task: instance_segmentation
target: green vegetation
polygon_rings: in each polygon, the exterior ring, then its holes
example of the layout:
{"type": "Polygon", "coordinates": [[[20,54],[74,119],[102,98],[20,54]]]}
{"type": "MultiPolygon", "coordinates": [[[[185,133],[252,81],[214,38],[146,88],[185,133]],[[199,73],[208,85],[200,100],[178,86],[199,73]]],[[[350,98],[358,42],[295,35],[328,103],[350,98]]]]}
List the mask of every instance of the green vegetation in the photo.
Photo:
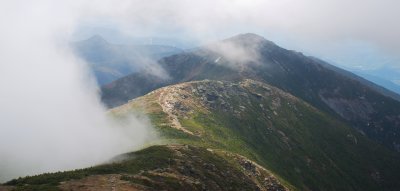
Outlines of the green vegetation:
{"type": "MultiPolygon", "coordinates": [[[[163,112],[157,93],[149,94],[125,105],[123,109],[112,109],[111,114],[117,118],[123,118],[133,112],[139,111],[148,115],[159,133],[163,143],[170,146],[153,146],[137,152],[122,155],[126,160],[79,170],[46,174],[13,180],[7,183],[21,190],[55,190],[60,183],[68,180],[79,179],[92,175],[113,174],[121,174],[121,180],[155,189],[178,190],[182,187],[200,191],[206,184],[210,190],[221,188],[242,188],[239,190],[254,190],[273,173],[285,187],[295,190],[395,190],[400,187],[400,159],[399,155],[373,142],[337,119],[278,89],[253,81],[243,81],[237,84],[229,83],[225,84],[212,81],[186,83],[178,89],[182,95],[175,98],[179,107],[173,109],[183,128],[193,133],[193,135],[172,127],[168,114],[163,112]],[[238,161],[237,153],[257,163],[270,171],[263,171],[255,177],[246,176],[249,174],[238,161]],[[197,180],[201,180],[201,184],[188,183],[183,177],[190,177],[197,180]],[[209,147],[213,152],[205,150],[209,147]]],[[[163,93],[167,94],[177,90],[172,88],[163,93]]]]}
{"type": "MultiPolygon", "coordinates": [[[[266,187],[253,180],[265,180],[265,178],[270,177],[270,173],[261,169],[259,174],[248,176],[248,172],[240,165],[238,160],[235,160],[234,155],[226,155],[226,153],[215,153],[204,148],[184,145],[174,145],[170,146],[153,146],[134,153],[129,153],[119,156],[125,159],[119,162],[92,167],[90,168],[64,172],[50,173],[34,176],[16,179],[7,183],[6,185],[15,186],[15,190],[59,190],[58,186],[64,181],[81,179],[91,175],[121,174],[119,181],[126,181],[133,185],[159,190],[182,190],[182,188],[190,190],[202,190],[206,189],[211,190],[246,190],[250,191],[255,190],[260,187],[266,187]],[[191,180],[196,180],[195,184],[191,180]]],[[[273,185],[280,190],[284,189],[279,183],[274,180],[270,180],[269,186],[273,185]]]]}
{"type": "Polygon", "coordinates": [[[169,160],[172,156],[171,150],[165,147],[159,146],[155,146],[139,151],[132,153],[125,154],[119,157],[128,159],[121,162],[117,162],[108,164],[101,165],[84,169],[80,169],[72,171],[49,173],[34,176],[30,176],[22,178],[15,179],[8,182],[4,185],[17,186],[17,190],[57,190],[57,187],[61,182],[76,179],[80,179],[91,175],[108,174],[115,174],[122,173],[133,174],[137,173],[141,170],[149,170],[157,168],[162,168],[167,166],[171,161],[169,160]]]}
{"type": "Polygon", "coordinates": [[[262,88],[254,88],[248,87],[247,95],[251,95],[248,99],[238,95],[231,95],[226,101],[238,111],[241,105],[245,110],[239,114],[219,108],[218,102],[214,103],[213,108],[208,107],[208,112],[196,111],[188,117],[180,118],[182,126],[192,132],[197,132],[199,136],[193,136],[172,128],[165,128],[165,124],[168,122],[166,116],[161,117],[160,113],[155,114],[159,120],[153,121],[163,135],[163,137],[173,143],[180,143],[209,148],[218,149],[240,154],[258,162],[284,180],[301,190],[308,189],[316,190],[320,189],[327,190],[368,190],[393,189],[400,186],[396,179],[400,178],[398,173],[400,169],[399,156],[369,140],[348,126],[304,103],[276,90],[268,97],[261,99],[253,93],[263,94],[262,88]],[[158,126],[159,123],[164,125],[158,126]]]}

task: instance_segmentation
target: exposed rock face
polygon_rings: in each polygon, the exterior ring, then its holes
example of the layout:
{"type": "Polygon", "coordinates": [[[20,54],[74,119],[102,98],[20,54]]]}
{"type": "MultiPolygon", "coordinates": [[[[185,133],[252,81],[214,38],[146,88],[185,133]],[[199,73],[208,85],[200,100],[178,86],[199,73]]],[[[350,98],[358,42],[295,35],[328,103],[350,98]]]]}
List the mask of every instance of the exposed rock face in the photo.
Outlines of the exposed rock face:
{"type": "Polygon", "coordinates": [[[364,100],[361,100],[357,99],[351,100],[332,98],[327,97],[329,98],[322,97],[322,100],[333,110],[343,118],[350,121],[351,120],[357,120],[368,121],[370,120],[369,116],[375,112],[372,105],[368,102],[364,100]]]}
{"type": "MultiPolygon", "coordinates": [[[[266,107],[262,104],[257,106],[269,115],[279,115],[277,113],[281,106],[281,96],[295,102],[297,99],[291,95],[280,90],[263,83],[248,79],[236,83],[206,80],[182,83],[177,85],[164,87],[150,93],[161,107],[163,112],[168,115],[168,118],[170,126],[192,135],[197,134],[198,136],[198,132],[192,132],[180,124],[179,118],[187,118],[196,112],[201,111],[207,114],[210,110],[222,110],[223,112],[232,113],[239,118],[246,113],[248,106],[253,104],[251,100],[255,98],[260,101],[265,100],[270,100],[271,105],[266,105],[266,107]]],[[[296,109],[295,104],[286,103],[296,109]]],[[[131,100],[137,103],[141,101],[131,100]]],[[[121,111],[122,106],[121,108],[114,109],[121,111]]]]}

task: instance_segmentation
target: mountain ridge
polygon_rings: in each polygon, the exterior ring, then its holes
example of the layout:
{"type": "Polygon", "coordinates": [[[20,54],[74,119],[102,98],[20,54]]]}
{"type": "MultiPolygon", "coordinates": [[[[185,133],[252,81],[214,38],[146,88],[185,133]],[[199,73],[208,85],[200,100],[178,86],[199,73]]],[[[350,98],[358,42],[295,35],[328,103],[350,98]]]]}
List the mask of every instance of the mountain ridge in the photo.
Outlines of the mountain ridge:
{"type": "Polygon", "coordinates": [[[329,113],[346,122],[372,139],[392,149],[400,152],[400,102],[388,97],[378,89],[362,80],[348,75],[346,71],[333,67],[322,61],[314,58],[305,56],[301,53],[284,49],[258,36],[254,37],[252,34],[233,37],[228,39],[228,46],[222,45],[222,53],[220,47],[214,48],[205,47],[161,59],[158,64],[172,77],[168,79],[161,79],[155,75],[132,74],[102,87],[102,99],[105,104],[112,107],[125,103],[129,100],[163,86],[195,80],[209,79],[214,80],[228,80],[235,81],[248,78],[270,84],[301,98],[315,107],[329,113]],[[262,45],[251,45],[239,48],[239,54],[250,47],[255,49],[250,51],[250,55],[257,54],[256,58],[245,59],[238,62],[229,59],[229,51],[224,51],[224,47],[230,48],[237,46],[232,40],[241,42],[248,37],[255,40],[262,45]],[[150,82],[154,82],[151,87],[135,88],[150,82]]]}
{"type": "Polygon", "coordinates": [[[243,190],[278,191],[290,190],[283,185],[268,171],[259,165],[242,156],[188,145],[176,145],[164,145],[152,146],[139,151],[120,155],[115,158],[116,162],[109,163],[88,168],[72,171],[52,173],[45,174],[12,180],[0,188],[7,191],[15,188],[25,190],[96,190],[100,191],[113,190],[141,190],[145,191],[160,190],[234,190],[239,189],[243,190]]]}
{"type": "Polygon", "coordinates": [[[163,87],[128,102],[109,111],[110,116],[122,121],[127,120],[135,113],[141,113],[148,116],[161,138],[156,144],[160,145],[116,157],[114,162],[89,168],[66,172],[46,174],[12,180],[5,184],[13,188],[58,188],[64,190],[73,189],[77,190],[95,188],[101,190],[99,186],[119,188],[134,188],[138,190],[183,190],[188,187],[197,190],[321,190],[397,190],[400,186],[399,182],[400,156],[370,140],[344,123],[287,92],[268,84],[250,79],[244,79],[236,82],[211,80],[191,81],[163,87]]]}
{"type": "Polygon", "coordinates": [[[383,188],[381,180],[385,179],[385,184],[396,175],[396,170],[391,169],[398,167],[398,155],[394,154],[366,138],[343,123],[286,92],[264,83],[251,80],[245,80],[236,82],[205,80],[187,82],[161,88],[131,101],[124,105],[110,110],[115,116],[122,116],[135,110],[144,111],[152,120],[161,133],[162,137],[175,142],[215,149],[222,149],[243,155],[254,160],[293,185],[300,190],[363,190],[383,188]],[[378,181],[372,177],[378,171],[382,179],[378,181]],[[387,172],[393,170],[392,175],[383,177],[383,171],[387,172]],[[378,162],[387,157],[386,162],[378,162]]]}

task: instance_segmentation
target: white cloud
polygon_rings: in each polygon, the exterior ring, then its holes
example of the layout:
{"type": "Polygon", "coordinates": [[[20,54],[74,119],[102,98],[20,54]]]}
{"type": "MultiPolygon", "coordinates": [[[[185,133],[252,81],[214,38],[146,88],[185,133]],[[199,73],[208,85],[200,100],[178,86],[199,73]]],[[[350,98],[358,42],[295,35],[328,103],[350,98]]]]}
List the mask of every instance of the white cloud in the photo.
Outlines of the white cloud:
{"type": "Polygon", "coordinates": [[[76,58],[68,48],[69,38],[82,15],[88,14],[88,5],[75,1],[59,1],[9,1],[0,3],[0,21],[2,28],[0,38],[0,158],[0,182],[19,176],[31,175],[42,172],[79,168],[94,165],[105,161],[118,154],[136,149],[154,136],[150,124],[146,118],[132,117],[130,123],[122,125],[108,118],[106,111],[100,102],[97,93],[97,87],[89,75],[82,61],[76,58]]]}
{"type": "Polygon", "coordinates": [[[240,35],[221,41],[204,46],[206,50],[217,54],[218,56],[214,62],[217,64],[225,65],[234,69],[240,70],[249,65],[256,65],[260,64],[262,60],[261,61],[260,48],[267,42],[264,38],[251,34],[240,34],[240,35]]]}
{"type": "MultiPolygon", "coordinates": [[[[108,21],[117,23],[122,31],[136,36],[147,35],[164,35],[168,36],[175,35],[182,38],[193,37],[206,44],[212,41],[241,33],[252,32],[264,35],[267,39],[280,41],[289,48],[294,48],[319,55],[327,55],[337,44],[355,41],[368,43],[377,48],[377,53],[384,52],[385,54],[379,56],[398,56],[400,52],[400,39],[398,35],[400,31],[400,24],[397,20],[400,16],[398,9],[400,1],[394,0],[355,0],[351,1],[341,0],[324,0],[320,1],[308,0],[206,0],[199,1],[185,0],[161,0],[153,1],[131,0],[116,14],[109,11],[108,21]]],[[[340,52],[340,46],[334,50],[340,52]]]]}

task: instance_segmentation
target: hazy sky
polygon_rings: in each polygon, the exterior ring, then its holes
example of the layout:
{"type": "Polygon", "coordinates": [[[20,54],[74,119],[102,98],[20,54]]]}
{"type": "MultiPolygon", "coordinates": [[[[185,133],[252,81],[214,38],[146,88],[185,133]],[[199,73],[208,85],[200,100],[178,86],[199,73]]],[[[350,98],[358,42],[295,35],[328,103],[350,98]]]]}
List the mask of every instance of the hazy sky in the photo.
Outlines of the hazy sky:
{"type": "MultiPolygon", "coordinates": [[[[257,33],[285,47],[305,52],[312,55],[319,56],[344,65],[351,66],[364,65],[370,67],[384,63],[400,67],[399,61],[400,49],[400,22],[398,22],[400,1],[392,0],[322,0],[318,1],[312,0],[204,0],[200,1],[186,0],[156,0],[152,1],[133,0],[129,1],[118,1],[113,9],[93,17],[86,17],[81,20],[80,28],[100,27],[109,32],[111,27],[127,35],[136,36],[152,36],[179,37],[185,39],[195,39],[201,42],[206,42],[225,38],[240,33],[252,32],[257,33]]],[[[110,34],[108,38],[113,38],[110,34]]]]}
{"type": "Polygon", "coordinates": [[[127,125],[118,125],[109,120],[98,98],[96,84],[91,83],[91,78],[82,61],[68,49],[68,43],[74,40],[86,28],[102,28],[114,30],[128,36],[157,36],[192,40],[202,43],[206,43],[241,33],[253,32],[261,35],[287,48],[300,50],[312,55],[321,56],[347,66],[365,65],[370,67],[384,63],[399,67],[398,56],[400,52],[400,21],[399,1],[395,0],[248,0],[94,0],[90,1],[80,0],[1,0],[0,5],[0,171],[0,182],[12,177],[52,170],[70,169],[95,164],[117,154],[139,146],[146,141],[151,133],[151,126],[145,118],[132,117],[132,122],[127,125]]]}

